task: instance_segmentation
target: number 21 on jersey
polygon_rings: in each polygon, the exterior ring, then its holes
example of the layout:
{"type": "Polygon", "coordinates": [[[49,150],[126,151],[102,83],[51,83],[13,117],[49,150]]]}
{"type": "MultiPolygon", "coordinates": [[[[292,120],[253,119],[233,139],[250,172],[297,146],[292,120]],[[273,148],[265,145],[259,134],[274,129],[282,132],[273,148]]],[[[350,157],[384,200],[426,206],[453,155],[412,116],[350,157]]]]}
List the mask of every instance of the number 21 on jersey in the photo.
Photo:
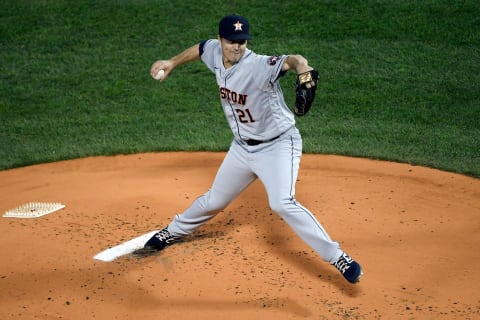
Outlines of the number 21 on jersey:
{"type": "Polygon", "coordinates": [[[241,110],[243,109],[235,109],[236,113],[237,111],[239,121],[242,123],[251,123],[255,122],[249,110],[250,109],[241,110]]]}

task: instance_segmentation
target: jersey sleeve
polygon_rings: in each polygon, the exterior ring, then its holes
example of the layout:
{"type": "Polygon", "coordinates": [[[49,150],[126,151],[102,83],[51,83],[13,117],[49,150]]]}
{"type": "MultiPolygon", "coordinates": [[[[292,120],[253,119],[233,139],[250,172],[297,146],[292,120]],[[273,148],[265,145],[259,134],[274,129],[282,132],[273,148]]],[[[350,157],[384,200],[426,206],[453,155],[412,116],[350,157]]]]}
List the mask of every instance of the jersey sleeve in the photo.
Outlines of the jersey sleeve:
{"type": "Polygon", "coordinates": [[[214,69],[215,61],[215,52],[221,50],[217,39],[211,39],[210,40],[206,40],[201,42],[200,45],[200,56],[202,61],[207,67],[209,69],[213,72],[214,72],[215,68],[214,69]]]}
{"type": "Polygon", "coordinates": [[[279,56],[261,56],[261,63],[258,67],[262,68],[258,70],[258,74],[264,74],[263,81],[265,82],[261,85],[265,88],[270,87],[276,82],[286,73],[282,71],[282,66],[284,62],[288,56],[286,55],[279,56]]]}
{"type": "Polygon", "coordinates": [[[272,56],[267,60],[268,64],[273,64],[273,69],[272,76],[270,80],[271,82],[275,82],[276,81],[286,73],[282,71],[282,67],[285,61],[288,57],[288,55],[282,55],[280,56],[272,56]]]}

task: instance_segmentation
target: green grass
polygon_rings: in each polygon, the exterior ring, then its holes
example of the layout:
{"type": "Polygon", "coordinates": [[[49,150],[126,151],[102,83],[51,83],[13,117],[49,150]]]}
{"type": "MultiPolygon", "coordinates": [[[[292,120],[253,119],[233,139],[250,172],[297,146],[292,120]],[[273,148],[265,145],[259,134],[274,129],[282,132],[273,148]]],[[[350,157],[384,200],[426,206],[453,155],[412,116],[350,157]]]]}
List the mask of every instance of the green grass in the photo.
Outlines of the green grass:
{"type": "MultiPolygon", "coordinates": [[[[220,107],[213,75],[199,62],[179,67],[162,85],[151,79],[148,73],[150,66],[156,59],[167,58],[203,39],[216,37],[218,21],[223,15],[234,12],[248,16],[254,38],[248,46],[260,54],[300,53],[321,72],[321,79],[317,99],[311,113],[296,122],[304,136],[304,152],[338,154],[418,164],[480,177],[480,3],[476,1],[271,1],[229,1],[77,0],[2,0],[0,4],[0,169],[94,155],[180,150],[227,150],[232,136],[220,107]]],[[[292,105],[294,74],[288,74],[281,83],[288,102],[292,105]]]]}

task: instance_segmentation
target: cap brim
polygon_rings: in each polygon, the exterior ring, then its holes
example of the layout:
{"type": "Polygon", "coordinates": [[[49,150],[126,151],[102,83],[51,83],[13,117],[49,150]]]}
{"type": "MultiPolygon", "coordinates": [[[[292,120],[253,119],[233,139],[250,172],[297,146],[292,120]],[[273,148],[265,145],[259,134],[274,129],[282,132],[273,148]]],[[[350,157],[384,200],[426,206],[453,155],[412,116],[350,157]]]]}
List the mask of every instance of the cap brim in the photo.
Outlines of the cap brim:
{"type": "Polygon", "coordinates": [[[235,35],[235,34],[224,38],[228,40],[250,40],[253,38],[250,35],[242,34],[235,35]]]}

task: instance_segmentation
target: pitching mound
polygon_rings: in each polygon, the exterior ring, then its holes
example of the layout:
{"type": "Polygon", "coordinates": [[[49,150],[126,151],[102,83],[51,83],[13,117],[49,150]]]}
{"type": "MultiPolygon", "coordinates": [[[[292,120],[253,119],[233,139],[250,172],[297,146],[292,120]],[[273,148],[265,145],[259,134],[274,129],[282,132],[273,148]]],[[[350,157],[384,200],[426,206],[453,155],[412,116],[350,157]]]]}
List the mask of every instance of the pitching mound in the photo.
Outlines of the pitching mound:
{"type": "Polygon", "coordinates": [[[123,156],[90,158],[33,166],[0,172],[0,213],[28,202],[52,202],[65,204],[66,208],[37,218],[25,219],[6,217],[0,219],[0,245],[2,256],[0,263],[0,319],[129,319],[276,319],[480,319],[480,298],[478,287],[480,280],[480,180],[459,175],[410,165],[333,156],[303,155],[297,186],[297,199],[312,211],[334,239],[363,265],[365,275],[359,284],[351,285],[301,241],[281,219],[269,209],[264,189],[260,182],[255,182],[223,212],[183,243],[168,248],[157,256],[140,260],[123,258],[107,264],[91,258],[98,252],[149,231],[163,227],[172,217],[190,204],[193,199],[207,190],[223,157],[224,153],[158,153],[123,156]]]}

